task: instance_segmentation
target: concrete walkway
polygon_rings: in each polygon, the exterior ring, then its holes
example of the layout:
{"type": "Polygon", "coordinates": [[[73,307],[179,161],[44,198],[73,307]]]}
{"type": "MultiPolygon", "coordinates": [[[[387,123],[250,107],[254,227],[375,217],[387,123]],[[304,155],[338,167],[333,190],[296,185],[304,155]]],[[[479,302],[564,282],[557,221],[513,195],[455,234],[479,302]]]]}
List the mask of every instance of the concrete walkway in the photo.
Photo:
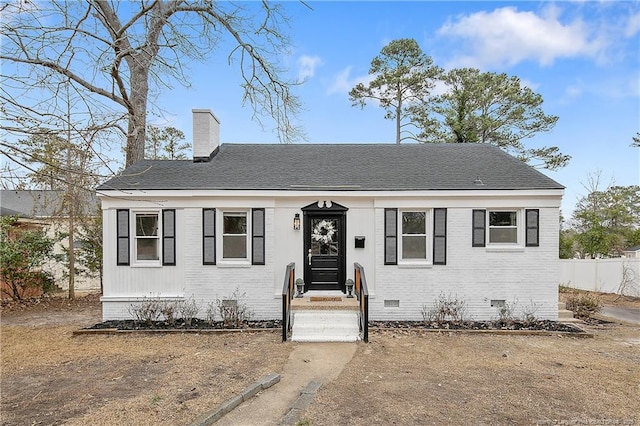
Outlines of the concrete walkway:
{"type": "Polygon", "coordinates": [[[601,311],[601,315],[605,316],[622,321],[626,322],[640,325],[640,308],[623,307],[609,306],[604,306],[601,311]]]}
{"type": "Polygon", "coordinates": [[[296,345],[285,365],[279,383],[264,391],[241,405],[218,421],[215,425],[227,425],[231,426],[244,425],[252,426],[265,425],[280,425],[283,419],[307,385],[312,381],[319,382],[323,385],[337,378],[347,364],[353,357],[358,345],[354,343],[285,343],[296,345]]]}

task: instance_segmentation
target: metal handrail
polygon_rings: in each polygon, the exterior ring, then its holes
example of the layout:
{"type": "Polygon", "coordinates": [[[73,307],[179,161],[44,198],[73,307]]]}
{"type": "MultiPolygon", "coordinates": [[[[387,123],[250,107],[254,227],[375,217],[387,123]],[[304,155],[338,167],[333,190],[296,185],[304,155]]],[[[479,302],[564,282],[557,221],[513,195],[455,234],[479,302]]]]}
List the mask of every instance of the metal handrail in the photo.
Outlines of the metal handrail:
{"type": "Polygon", "coordinates": [[[287,265],[284,280],[282,295],[282,342],[286,342],[288,338],[288,334],[291,328],[291,301],[294,295],[295,264],[296,263],[293,262],[287,265]]]}
{"type": "Polygon", "coordinates": [[[358,263],[354,263],[355,292],[359,302],[360,320],[360,331],[362,335],[362,339],[364,342],[368,342],[368,322],[369,306],[368,301],[369,295],[364,268],[358,263]]]}

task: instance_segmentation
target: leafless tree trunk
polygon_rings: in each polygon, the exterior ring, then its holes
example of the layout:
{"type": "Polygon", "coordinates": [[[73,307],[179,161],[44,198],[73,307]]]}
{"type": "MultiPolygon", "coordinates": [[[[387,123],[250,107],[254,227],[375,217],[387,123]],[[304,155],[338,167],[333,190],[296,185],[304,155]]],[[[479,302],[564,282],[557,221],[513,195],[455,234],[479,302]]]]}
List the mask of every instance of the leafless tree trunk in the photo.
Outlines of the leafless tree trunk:
{"type": "Polygon", "coordinates": [[[68,295],[69,299],[75,299],[75,249],[74,245],[75,227],[75,210],[76,199],[73,195],[76,191],[72,183],[74,178],[71,174],[72,168],[72,142],[71,119],[71,104],[69,94],[69,88],[67,84],[66,88],[67,102],[67,145],[66,162],[67,174],[66,179],[67,183],[66,194],[68,209],[68,262],[69,266],[68,295]]]}

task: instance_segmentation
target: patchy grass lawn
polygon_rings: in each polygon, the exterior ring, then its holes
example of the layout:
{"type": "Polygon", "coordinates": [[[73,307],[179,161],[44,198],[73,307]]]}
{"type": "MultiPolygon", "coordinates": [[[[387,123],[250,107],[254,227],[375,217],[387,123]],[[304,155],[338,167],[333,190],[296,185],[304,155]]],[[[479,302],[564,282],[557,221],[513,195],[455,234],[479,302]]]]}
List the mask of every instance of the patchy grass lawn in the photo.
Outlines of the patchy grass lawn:
{"type": "MultiPolygon", "coordinates": [[[[311,425],[462,424],[559,424],[563,421],[584,424],[640,424],[640,327],[611,324],[587,327],[596,336],[592,339],[546,336],[509,336],[421,333],[413,331],[371,332],[369,344],[360,343],[355,356],[336,380],[323,386],[304,417],[311,425]]],[[[1,425],[48,424],[84,425],[157,424],[186,425],[264,375],[281,371],[295,344],[281,344],[279,333],[171,334],[160,335],[72,336],[73,331],[101,320],[97,297],[71,302],[54,302],[3,309],[0,329],[1,357],[1,425]]],[[[268,391],[277,392],[278,384],[268,391]]]]}
{"type": "Polygon", "coordinates": [[[57,302],[49,303],[48,309],[43,309],[42,304],[3,311],[1,332],[1,385],[0,425],[44,424],[97,425],[130,425],[186,424],[233,396],[249,384],[267,374],[281,371],[293,346],[281,344],[279,334],[270,332],[250,333],[230,333],[211,335],[185,334],[106,336],[73,336],[71,332],[100,320],[99,302],[96,297],[93,301],[57,302]]]}
{"type": "Polygon", "coordinates": [[[406,332],[376,332],[371,335],[369,344],[360,346],[352,361],[335,381],[320,389],[315,401],[304,416],[313,425],[462,424],[640,424],[640,328],[613,324],[588,329],[596,334],[593,339],[565,337],[470,335],[406,332]]]}

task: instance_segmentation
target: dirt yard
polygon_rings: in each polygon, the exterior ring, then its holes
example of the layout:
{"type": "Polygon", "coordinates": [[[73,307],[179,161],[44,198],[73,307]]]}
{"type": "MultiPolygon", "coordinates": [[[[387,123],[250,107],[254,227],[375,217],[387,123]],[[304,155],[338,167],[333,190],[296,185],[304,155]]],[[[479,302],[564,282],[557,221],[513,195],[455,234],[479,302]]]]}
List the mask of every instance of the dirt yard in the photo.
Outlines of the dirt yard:
{"type": "Polygon", "coordinates": [[[55,424],[86,425],[130,425],[186,424],[233,396],[255,380],[267,374],[281,371],[292,347],[281,343],[278,333],[228,333],[221,335],[178,334],[172,335],[88,336],[72,336],[73,331],[100,321],[100,309],[97,296],[70,302],[63,300],[6,309],[2,312],[0,336],[1,348],[1,425],[51,425],[55,424]]]}
{"type": "MultiPolygon", "coordinates": [[[[311,425],[464,424],[640,424],[640,327],[611,324],[587,327],[596,336],[591,339],[550,336],[508,336],[418,333],[413,331],[371,332],[369,344],[359,343],[355,356],[336,380],[322,387],[302,421],[311,425]]],[[[156,335],[72,336],[73,331],[100,321],[99,301],[95,296],[70,302],[64,299],[31,305],[3,307],[0,332],[1,354],[1,425],[99,424],[186,425],[265,374],[281,371],[296,343],[281,344],[279,333],[172,334],[156,335]]],[[[277,391],[278,384],[268,391],[277,391]]]]}

